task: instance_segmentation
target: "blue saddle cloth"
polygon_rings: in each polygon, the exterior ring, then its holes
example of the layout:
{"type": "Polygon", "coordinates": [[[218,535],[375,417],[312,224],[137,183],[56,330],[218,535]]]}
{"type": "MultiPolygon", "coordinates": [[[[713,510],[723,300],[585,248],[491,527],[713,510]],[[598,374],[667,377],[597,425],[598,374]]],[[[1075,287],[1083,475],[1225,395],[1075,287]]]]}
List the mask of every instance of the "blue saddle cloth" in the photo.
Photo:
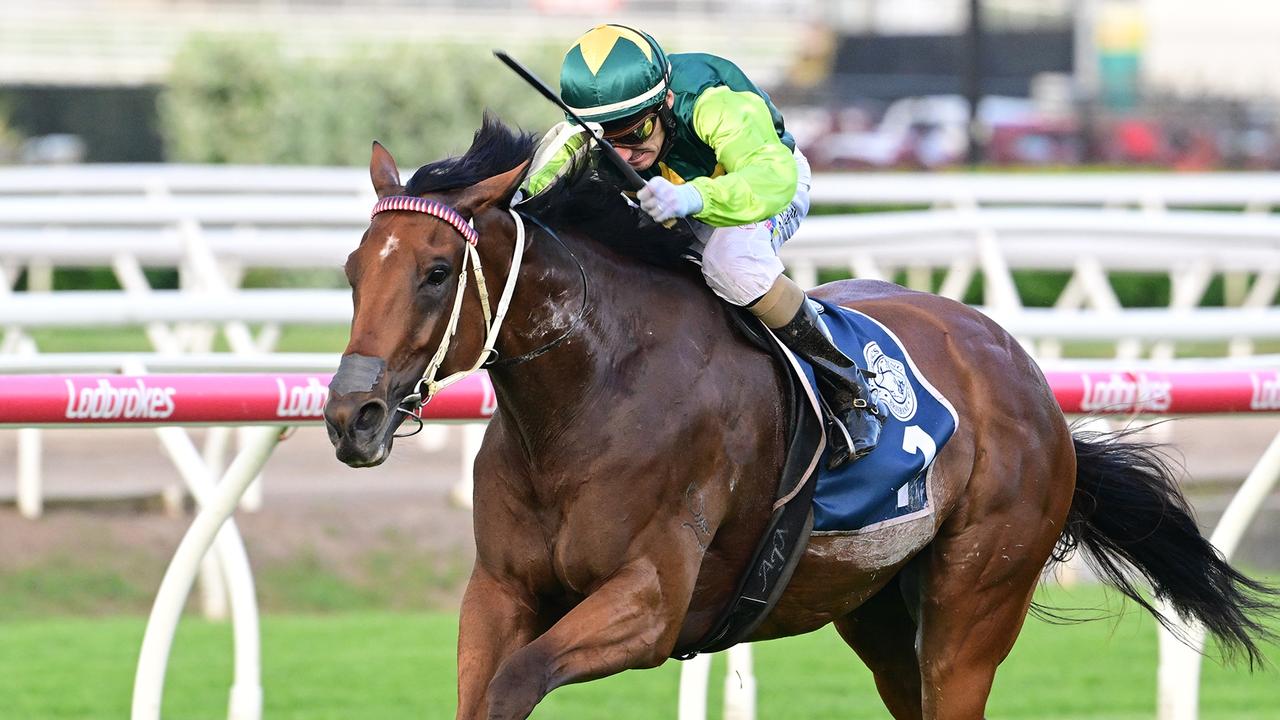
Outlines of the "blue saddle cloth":
{"type": "MultiPolygon", "coordinates": [[[[932,512],[926,477],[933,460],[953,434],[959,421],[955,409],[920,373],[894,334],[874,319],[855,311],[821,301],[823,316],[838,346],[861,367],[878,374],[870,383],[875,393],[883,398],[890,411],[877,446],[868,456],[833,471],[826,469],[827,449],[823,452],[814,495],[814,532],[864,532],[925,516],[932,512]]],[[[812,388],[817,388],[811,366],[796,356],[812,388]]]]}

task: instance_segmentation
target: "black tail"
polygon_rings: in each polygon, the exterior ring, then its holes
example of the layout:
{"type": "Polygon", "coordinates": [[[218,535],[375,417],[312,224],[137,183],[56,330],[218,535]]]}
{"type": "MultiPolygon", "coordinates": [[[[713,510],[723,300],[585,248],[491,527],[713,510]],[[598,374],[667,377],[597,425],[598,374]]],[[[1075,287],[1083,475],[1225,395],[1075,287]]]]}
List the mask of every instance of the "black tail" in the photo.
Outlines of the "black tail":
{"type": "Polygon", "coordinates": [[[1264,663],[1257,642],[1277,640],[1259,619],[1276,613],[1275,589],[1251,579],[1231,567],[1200,532],[1170,464],[1154,444],[1131,440],[1132,430],[1112,433],[1079,432],[1074,439],[1077,462],[1077,487],[1056,558],[1061,558],[1079,545],[1086,549],[1088,562],[1101,577],[1158,618],[1168,628],[1168,622],[1143,597],[1128,566],[1135,569],[1149,581],[1157,597],[1168,602],[1185,619],[1198,621],[1219,640],[1228,659],[1241,651],[1248,657],[1251,667],[1264,663]]]}

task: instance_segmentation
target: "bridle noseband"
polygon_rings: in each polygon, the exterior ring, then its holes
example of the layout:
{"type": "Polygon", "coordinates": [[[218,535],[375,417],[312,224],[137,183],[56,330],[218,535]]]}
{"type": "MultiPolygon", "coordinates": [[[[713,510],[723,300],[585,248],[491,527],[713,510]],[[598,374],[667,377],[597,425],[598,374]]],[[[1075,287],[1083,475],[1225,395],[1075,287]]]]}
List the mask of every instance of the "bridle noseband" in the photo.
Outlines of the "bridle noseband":
{"type": "MultiPolygon", "coordinates": [[[[513,364],[537,357],[558,345],[572,333],[585,313],[587,297],[587,277],[581,262],[569,251],[578,266],[583,278],[583,307],[566,332],[554,340],[530,352],[500,361],[492,360],[497,354],[495,346],[499,332],[510,306],[526,246],[524,217],[514,209],[508,208],[516,227],[511,269],[495,310],[492,314],[480,257],[476,247],[480,238],[473,223],[449,205],[425,198],[413,196],[387,196],[378,200],[370,215],[370,220],[383,211],[409,211],[427,214],[448,224],[466,240],[465,250],[452,312],[440,344],[411,393],[400,401],[397,409],[418,421],[418,427],[410,436],[421,429],[421,410],[436,393],[474,373],[486,365],[513,364]],[[485,342],[472,368],[455,372],[441,380],[436,378],[457,328],[466,287],[468,262],[472,265],[486,330],[485,342]]],[[[533,222],[563,245],[563,241],[543,223],[535,218],[528,217],[533,222]]]]}

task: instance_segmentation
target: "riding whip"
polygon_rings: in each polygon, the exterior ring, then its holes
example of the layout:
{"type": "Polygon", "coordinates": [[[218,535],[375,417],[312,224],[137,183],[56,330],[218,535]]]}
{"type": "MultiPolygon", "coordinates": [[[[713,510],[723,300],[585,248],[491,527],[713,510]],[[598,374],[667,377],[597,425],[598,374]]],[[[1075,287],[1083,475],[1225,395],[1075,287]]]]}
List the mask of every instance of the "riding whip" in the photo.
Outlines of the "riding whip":
{"type": "MultiPolygon", "coordinates": [[[[603,153],[621,174],[632,191],[638,191],[645,186],[645,181],[617,152],[612,145],[599,135],[562,100],[559,95],[523,65],[502,50],[493,50],[494,55],[541,94],[562,109],[568,117],[585,130],[601,149],[603,153]]],[[[670,228],[676,223],[674,218],[662,223],[665,227],[670,228]]]]}

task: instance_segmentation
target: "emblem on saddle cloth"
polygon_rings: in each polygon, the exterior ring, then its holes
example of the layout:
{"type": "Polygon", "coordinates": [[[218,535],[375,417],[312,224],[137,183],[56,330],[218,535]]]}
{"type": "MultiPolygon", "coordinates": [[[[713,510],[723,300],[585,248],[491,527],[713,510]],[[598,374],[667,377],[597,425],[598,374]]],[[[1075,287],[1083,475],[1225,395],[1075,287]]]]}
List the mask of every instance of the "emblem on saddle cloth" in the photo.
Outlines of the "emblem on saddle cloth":
{"type": "Polygon", "coordinates": [[[886,355],[877,342],[871,341],[862,350],[867,364],[867,369],[877,375],[869,380],[873,393],[884,400],[891,414],[900,421],[908,421],[915,415],[917,403],[915,394],[908,377],[904,364],[886,355]]]}
{"type": "Polygon", "coordinates": [[[865,368],[877,374],[870,381],[872,388],[885,402],[890,412],[875,450],[862,459],[831,471],[820,465],[813,502],[815,533],[863,533],[932,514],[927,475],[935,458],[958,427],[958,415],[948,400],[928,382],[892,331],[871,316],[822,301],[826,323],[836,343],[855,361],[865,361],[865,368]]]}

